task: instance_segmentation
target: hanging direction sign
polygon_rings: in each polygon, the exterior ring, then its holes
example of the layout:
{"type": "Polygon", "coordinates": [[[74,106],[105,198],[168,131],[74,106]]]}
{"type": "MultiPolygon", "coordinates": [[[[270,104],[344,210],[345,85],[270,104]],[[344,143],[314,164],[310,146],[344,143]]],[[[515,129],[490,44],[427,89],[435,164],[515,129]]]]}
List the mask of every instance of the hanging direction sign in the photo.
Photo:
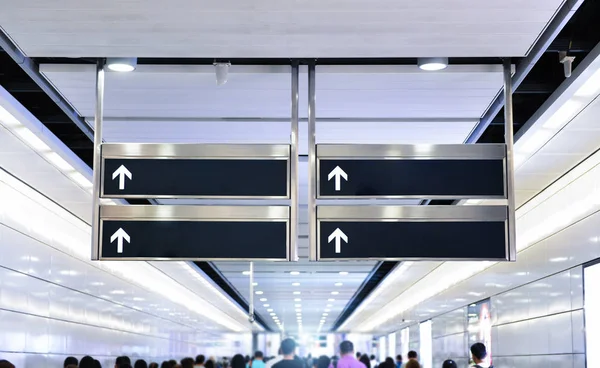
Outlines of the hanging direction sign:
{"type": "Polygon", "coordinates": [[[507,260],[509,255],[507,228],[508,206],[317,206],[317,260],[407,260],[507,260]]]}
{"type": "Polygon", "coordinates": [[[485,198],[506,198],[505,160],[506,150],[503,144],[459,144],[455,145],[317,145],[317,198],[416,198],[439,199],[485,198]]]}
{"type": "Polygon", "coordinates": [[[100,260],[287,260],[289,256],[289,206],[138,206],[133,206],[102,206],[100,212],[100,260]]]}
{"type": "Polygon", "coordinates": [[[102,145],[102,183],[100,195],[105,198],[223,198],[239,199],[290,198],[290,145],[230,145],[184,144],[153,144],[109,143],[102,145]]]}

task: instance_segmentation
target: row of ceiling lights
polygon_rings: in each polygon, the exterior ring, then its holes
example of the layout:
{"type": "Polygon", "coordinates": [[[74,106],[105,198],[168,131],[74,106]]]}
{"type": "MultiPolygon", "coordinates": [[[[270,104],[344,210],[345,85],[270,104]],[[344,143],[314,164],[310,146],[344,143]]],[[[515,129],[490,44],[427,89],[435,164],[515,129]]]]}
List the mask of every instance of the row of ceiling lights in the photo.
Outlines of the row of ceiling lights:
{"type": "MultiPolygon", "coordinates": [[[[279,328],[283,330],[283,325],[273,308],[270,308],[270,304],[266,303],[269,300],[265,297],[258,299],[264,303],[263,307],[267,308],[267,311],[279,328]]],[[[301,304],[294,304],[299,330],[302,330],[302,315],[301,304]]],[[[334,306],[331,304],[327,304],[322,315],[318,329],[320,330],[326,322],[327,316],[329,315],[330,309],[328,309],[334,306]]],[[[290,271],[290,275],[296,276],[301,274],[299,271],[290,271]]],[[[255,291],[255,295],[263,295],[264,291],[259,290],[255,291]]],[[[345,271],[340,271],[339,274],[343,276],[350,274],[345,271]]],[[[250,271],[243,271],[242,274],[247,277],[250,273],[250,271]]],[[[300,286],[300,282],[293,282],[291,286],[300,286]]],[[[297,303],[301,302],[301,298],[294,298],[294,302],[297,303]]],[[[301,291],[293,291],[293,295],[300,295],[301,291]]],[[[332,291],[331,295],[338,295],[339,291],[332,291]]],[[[340,282],[333,284],[338,287],[344,284],[340,282]]],[[[336,300],[330,297],[327,302],[333,302],[336,300]]],[[[254,282],[252,286],[258,286],[258,283],[254,282]]]]}
{"type": "MultiPolygon", "coordinates": [[[[107,58],[107,66],[110,70],[120,72],[130,72],[136,69],[137,65],[137,58],[125,58],[122,57],[118,58],[107,58]]],[[[418,58],[418,67],[423,70],[428,71],[437,71],[445,69],[448,65],[448,58],[442,57],[430,57],[426,58],[418,58]]],[[[215,62],[215,65],[217,77],[217,84],[224,84],[227,79],[227,73],[230,63],[219,63],[215,62]]]]}

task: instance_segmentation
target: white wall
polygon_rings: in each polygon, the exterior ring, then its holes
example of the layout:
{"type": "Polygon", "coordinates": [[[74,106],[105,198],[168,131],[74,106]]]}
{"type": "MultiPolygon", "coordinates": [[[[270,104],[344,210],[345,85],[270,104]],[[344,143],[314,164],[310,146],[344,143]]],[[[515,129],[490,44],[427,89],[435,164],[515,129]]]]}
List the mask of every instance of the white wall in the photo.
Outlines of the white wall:
{"type": "Polygon", "coordinates": [[[40,195],[0,170],[0,359],[7,359],[20,368],[32,368],[59,367],[65,357],[72,354],[78,357],[88,354],[100,360],[104,367],[111,367],[116,356],[124,354],[159,362],[168,358],[180,358],[200,353],[222,356],[244,351],[251,346],[251,335],[247,333],[230,333],[225,329],[214,328],[212,323],[201,315],[184,307],[185,300],[173,300],[129,281],[126,277],[126,271],[133,269],[133,263],[112,263],[112,271],[99,263],[90,261],[86,251],[90,246],[88,242],[81,243],[78,239],[89,239],[85,224],[47,200],[43,201],[40,195]]]}

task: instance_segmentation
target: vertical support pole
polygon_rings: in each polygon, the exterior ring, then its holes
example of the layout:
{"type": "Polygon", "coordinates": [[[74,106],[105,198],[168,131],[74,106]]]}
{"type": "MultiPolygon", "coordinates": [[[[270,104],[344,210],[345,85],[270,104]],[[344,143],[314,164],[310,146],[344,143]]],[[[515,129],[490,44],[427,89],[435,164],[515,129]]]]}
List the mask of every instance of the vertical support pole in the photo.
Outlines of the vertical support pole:
{"type": "Polygon", "coordinates": [[[309,233],[309,259],[312,261],[318,261],[317,242],[317,230],[316,207],[316,115],[315,106],[316,98],[315,75],[315,64],[311,63],[308,67],[308,164],[308,211],[309,233]]]}
{"type": "Polygon", "coordinates": [[[504,73],[504,96],[505,100],[504,109],[505,133],[505,141],[507,152],[506,165],[507,171],[506,178],[507,184],[508,216],[508,260],[512,261],[516,261],[516,238],[515,193],[514,180],[515,176],[514,167],[514,140],[513,117],[512,82],[512,67],[510,58],[503,59],[504,73]]]}
{"type": "Polygon", "coordinates": [[[249,310],[248,317],[249,321],[251,324],[255,322],[254,313],[254,266],[253,262],[250,262],[249,277],[249,310]]]}
{"type": "Polygon", "coordinates": [[[96,74],[96,100],[94,124],[94,140],[93,163],[93,189],[92,193],[93,201],[92,226],[92,251],[91,260],[99,260],[100,256],[99,232],[100,230],[100,197],[101,175],[101,146],[103,138],[102,132],[103,120],[104,92],[104,60],[100,59],[97,63],[96,74]]]}
{"type": "Polygon", "coordinates": [[[298,151],[299,139],[298,135],[299,129],[299,65],[297,60],[293,60],[291,70],[291,109],[290,162],[290,173],[291,177],[290,184],[291,185],[290,192],[291,203],[290,204],[290,248],[288,261],[298,261],[298,214],[299,210],[298,191],[298,181],[299,173],[298,169],[299,155],[298,151]]]}

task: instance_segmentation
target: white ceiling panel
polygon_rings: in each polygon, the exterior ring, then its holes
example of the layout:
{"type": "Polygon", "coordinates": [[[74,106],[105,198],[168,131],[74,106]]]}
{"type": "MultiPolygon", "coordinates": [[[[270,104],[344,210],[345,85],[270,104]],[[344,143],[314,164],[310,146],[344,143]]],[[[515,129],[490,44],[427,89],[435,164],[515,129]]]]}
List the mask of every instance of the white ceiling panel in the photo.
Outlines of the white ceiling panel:
{"type": "Polygon", "coordinates": [[[563,0],[423,0],[419,1],[399,0],[347,1],[295,0],[291,1],[261,0],[249,2],[230,0],[224,1],[210,0],[199,3],[191,0],[178,1],[177,6],[166,6],[160,0],[109,0],[101,2],[23,0],[6,2],[0,15],[0,24],[28,56],[99,57],[104,56],[173,57],[406,57],[429,56],[523,56],[554,15],[563,0]]]}

